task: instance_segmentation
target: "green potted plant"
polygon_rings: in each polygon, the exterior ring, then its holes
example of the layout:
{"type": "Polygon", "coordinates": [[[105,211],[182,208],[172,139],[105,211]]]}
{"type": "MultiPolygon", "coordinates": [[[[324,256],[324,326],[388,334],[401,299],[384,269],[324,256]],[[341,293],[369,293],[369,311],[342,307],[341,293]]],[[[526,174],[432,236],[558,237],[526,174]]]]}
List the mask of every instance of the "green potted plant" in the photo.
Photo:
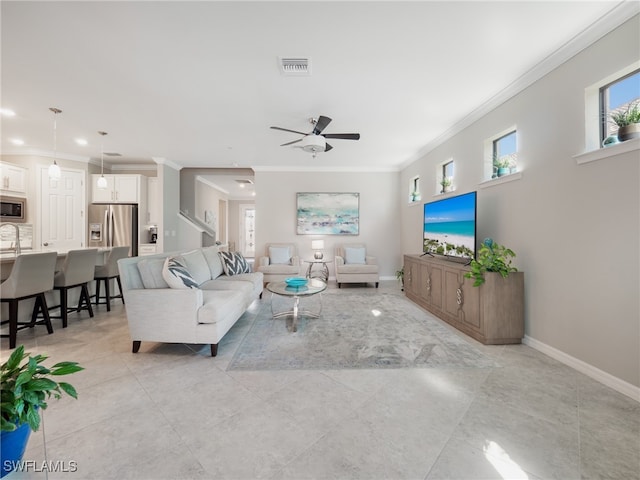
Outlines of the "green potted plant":
{"type": "Polygon", "coordinates": [[[401,290],[404,291],[404,265],[403,267],[395,272],[396,273],[396,277],[401,283],[401,290]]]}
{"type": "Polygon", "coordinates": [[[469,272],[465,273],[465,278],[473,278],[474,282],[473,286],[481,286],[485,281],[484,273],[488,272],[498,272],[504,279],[512,272],[517,272],[517,269],[511,265],[511,259],[516,256],[512,250],[496,243],[492,239],[488,238],[483,241],[477,255],[477,258],[471,261],[469,272]]]}
{"type": "Polygon", "coordinates": [[[444,193],[450,191],[452,185],[452,181],[451,177],[447,177],[445,176],[440,180],[439,184],[440,184],[442,188],[440,193],[444,193]]]}
{"type": "Polygon", "coordinates": [[[625,111],[615,111],[610,114],[611,120],[614,123],[618,126],[618,138],[621,142],[635,138],[640,138],[640,102],[636,102],[630,104],[625,111]]]}
{"type": "Polygon", "coordinates": [[[49,357],[40,354],[33,356],[24,352],[24,346],[20,345],[12,353],[7,361],[0,366],[1,400],[0,408],[2,468],[0,472],[0,477],[5,475],[15,470],[25,451],[29,436],[31,431],[37,431],[40,425],[40,414],[39,409],[47,409],[47,400],[52,396],[56,399],[61,398],[63,392],[77,399],[77,393],[74,387],[68,383],[55,381],[49,377],[72,374],[84,369],[75,362],[60,362],[48,368],[41,364],[49,357]]]}
{"type": "Polygon", "coordinates": [[[500,157],[495,153],[493,160],[493,165],[497,175],[499,177],[510,174],[511,163],[512,159],[510,155],[505,155],[500,157]]]}

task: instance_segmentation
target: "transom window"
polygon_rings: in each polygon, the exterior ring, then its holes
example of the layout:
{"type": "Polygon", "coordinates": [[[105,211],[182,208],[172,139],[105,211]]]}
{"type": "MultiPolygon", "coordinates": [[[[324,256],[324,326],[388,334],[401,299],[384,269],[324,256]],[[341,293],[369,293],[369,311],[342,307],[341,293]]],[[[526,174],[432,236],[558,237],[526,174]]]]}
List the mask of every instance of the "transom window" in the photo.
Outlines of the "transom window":
{"type": "Polygon", "coordinates": [[[516,131],[514,130],[493,140],[492,159],[493,157],[493,176],[501,176],[510,173],[515,172],[517,168],[517,154],[516,131]]]}
{"type": "Polygon", "coordinates": [[[454,177],[454,160],[450,160],[440,165],[439,180],[438,179],[440,189],[438,193],[444,193],[452,190],[452,186],[454,177]]]}
{"type": "Polygon", "coordinates": [[[600,102],[600,141],[601,145],[605,138],[617,135],[619,126],[612,119],[612,114],[620,113],[624,113],[635,105],[640,104],[640,68],[601,87],[599,91],[600,102]]]}

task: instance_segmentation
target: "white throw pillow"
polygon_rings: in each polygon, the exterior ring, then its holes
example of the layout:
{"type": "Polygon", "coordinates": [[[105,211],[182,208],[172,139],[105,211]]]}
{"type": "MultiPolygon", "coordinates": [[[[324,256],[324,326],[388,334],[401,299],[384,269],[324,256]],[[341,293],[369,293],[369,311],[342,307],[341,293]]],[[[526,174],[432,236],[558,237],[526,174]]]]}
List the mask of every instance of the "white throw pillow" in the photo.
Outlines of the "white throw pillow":
{"type": "Polygon", "coordinates": [[[345,255],[345,264],[365,264],[365,247],[344,247],[345,255]]]}
{"type": "Polygon", "coordinates": [[[288,247],[283,247],[269,246],[269,252],[270,264],[287,264],[287,265],[291,264],[291,255],[288,247]]]}
{"type": "Polygon", "coordinates": [[[198,289],[199,285],[198,285],[182,262],[180,257],[167,257],[163,267],[162,276],[169,286],[170,288],[179,289],[198,289]]]}

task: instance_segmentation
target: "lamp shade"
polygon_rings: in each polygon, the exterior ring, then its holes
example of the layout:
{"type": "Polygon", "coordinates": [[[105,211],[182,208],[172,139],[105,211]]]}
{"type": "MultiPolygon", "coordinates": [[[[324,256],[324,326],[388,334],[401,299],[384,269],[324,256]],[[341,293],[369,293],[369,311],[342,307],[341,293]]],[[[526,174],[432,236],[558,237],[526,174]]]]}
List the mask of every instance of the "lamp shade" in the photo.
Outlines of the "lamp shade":
{"type": "Polygon", "coordinates": [[[320,250],[324,249],[324,240],[312,240],[311,248],[314,250],[320,250]]]}

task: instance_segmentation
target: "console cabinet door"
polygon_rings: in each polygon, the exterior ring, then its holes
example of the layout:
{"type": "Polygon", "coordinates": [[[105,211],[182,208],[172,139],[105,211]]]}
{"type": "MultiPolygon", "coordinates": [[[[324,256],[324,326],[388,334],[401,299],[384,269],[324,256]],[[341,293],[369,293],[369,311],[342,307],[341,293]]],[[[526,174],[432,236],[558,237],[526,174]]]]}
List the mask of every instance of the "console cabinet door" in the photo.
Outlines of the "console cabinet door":
{"type": "Polygon", "coordinates": [[[406,260],[404,270],[404,274],[405,290],[410,293],[414,295],[418,295],[419,289],[419,265],[417,262],[406,260]]]}
{"type": "Polygon", "coordinates": [[[455,320],[464,324],[465,327],[471,328],[477,331],[481,330],[480,295],[481,287],[473,287],[473,280],[464,278],[465,270],[444,268],[444,275],[445,282],[444,293],[444,309],[445,313],[455,320]]]}

